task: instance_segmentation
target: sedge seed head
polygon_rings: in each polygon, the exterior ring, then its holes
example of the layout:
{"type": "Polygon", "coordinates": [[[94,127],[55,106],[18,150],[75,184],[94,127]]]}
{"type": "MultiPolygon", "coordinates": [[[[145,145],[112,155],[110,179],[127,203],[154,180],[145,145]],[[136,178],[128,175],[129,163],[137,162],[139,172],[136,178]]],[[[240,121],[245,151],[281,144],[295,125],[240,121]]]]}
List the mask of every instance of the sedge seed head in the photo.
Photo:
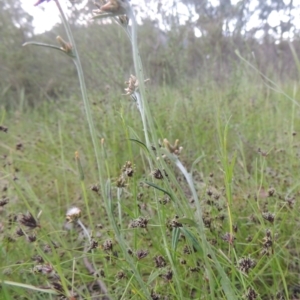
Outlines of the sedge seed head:
{"type": "Polygon", "coordinates": [[[81,210],[77,207],[73,207],[69,209],[66,214],[66,219],[68,223],[76,222],[80,217],[81,215],[81,210]]]}

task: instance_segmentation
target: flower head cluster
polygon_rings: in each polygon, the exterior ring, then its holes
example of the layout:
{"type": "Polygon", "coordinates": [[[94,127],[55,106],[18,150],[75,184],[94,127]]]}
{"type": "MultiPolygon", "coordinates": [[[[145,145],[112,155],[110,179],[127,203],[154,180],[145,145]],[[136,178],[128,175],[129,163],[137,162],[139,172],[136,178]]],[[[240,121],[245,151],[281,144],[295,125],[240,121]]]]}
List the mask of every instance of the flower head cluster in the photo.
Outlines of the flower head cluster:
{"type": "Polygon", "coordinates": [[[56,39],[57,41],[60,45],[61,47],[60,49],[66,53],[68,54],[72,54],[72,45],[69,43],[65,41],[59,36],[58,35],[56,39]]]}
{"type": "Polygon", "coordinates": [[[126,15],[128,11],[129,7],[128,1],[126,0],[110,0],[103,4],[103,1],[101,1],[101,5],[95,4],[99,7],[97,10],[93,10],[94,15],[95,13],[95,18],[103,16],[103,17],[108,16],[119,16],[126,15]]]}
{"type": "Polygon", "coordinates": [[[176,139],[174,145],[171,145],[169,141],[166,139],[164,139],[163,142],[165,147],[169,152],[178,156],[182,151],[183,149],[183,147],[179,146],[179,141],[180,140],[176,139]]]}
{"type": "Polygon", "coordinates": [[[247,274],[249,273],[250,269],[254,268],[256,266],[256,262],[252,259],[249,257],[245,258],[241,258],[238,262],[238,266],[241,271],[247,274]]]}
{"type": "Polygon", "coordinates": [[[124,95],[131,95],[138,89],[139,83],[137,79],[134,75],[131,74],[129,80],[124,83],[127,85],[127,89],[126,87],[125,90],[126,94],[124,95]]]}
{"type": "Polygon", "coordinates": [[[22,225],[27,227],[31,229],[36,229],[34,228],[40,227],[37,220],[36,220],[30,212],[26,213],[28,214],[21,214],[19,217],[19,221],[22,225]]]}
{"type": "Polygon", "coordinates": [[[81,211],[80,209],[76,207],[73,207],[69,209],[66,214],[66,219],[68,223],[76,222],[80,217],[81,215],[81,211]]]}

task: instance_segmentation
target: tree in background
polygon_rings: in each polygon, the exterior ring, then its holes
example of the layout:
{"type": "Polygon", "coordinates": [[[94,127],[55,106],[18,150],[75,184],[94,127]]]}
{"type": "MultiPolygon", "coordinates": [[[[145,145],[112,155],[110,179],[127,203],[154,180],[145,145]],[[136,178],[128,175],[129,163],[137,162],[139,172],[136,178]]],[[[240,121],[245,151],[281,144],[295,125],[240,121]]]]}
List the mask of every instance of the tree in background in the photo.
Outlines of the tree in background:
{"type": "MultiPolygon", "coordinates": [[[[221,82],[228,80],[240,64],[235,54],[236,48],[248,58],[253,59],[251,53],[255,53],[256,65],[273,76],[280,75],[282,79],[295,78],[297,71],[286,40],[292,37],[295,50],[300,50],[296,37],[298,33],[295,17],[298,8],[293,0],[244,0],[236,1],[224,0],[220,1],[198,0],[139,0],[135,7],[139,21],[144,24],[139,29],[141,52],[152,84],[172,84],[177,85],[180,80],[188,81],[192,78],[201,81],[210,78],[221,82]]],[[[40,99],[49,99],[76,94],[78,83],[70,63],[58,53],[53,54],[50,49],[22,48],[22,43],[30,39],[53,44],[57,35],[65,37],[63,30],[59,24],[48,33],[33,37],[33,30],[30,16],[23,11],[19,0],[5,0],[0,2],[0,32],[1,36],[0,53],[0,85],[3,102],[10,103],[17,102],[25,94],[27,100],[33,103],[40,99]],[[51,54],[51,60],[44,60],[51,54]]],[[[122,90],[122,84],[128,74],[124,74],[122,70],[127,69],[131,73],[132,65],[129,47],[125,41],[124,33],[112,23],[107,22],[101,26],[89,21],[92,11],[95,7],[92,1],[77,0],[68,2],[70,19],[81,53],[82,62],[88,72],[86,76],[90,91],[94,92],[112,82],[122,90]],[[110,44],[117,44],[112,48],[110,44]]]]}
{"type": "Polygon", "coordinates": [[[24,87],[29,84],[28,71],[24,68],[27,57],[27,54],[21,46],[29,37],[33,35],[33,30],[31,22],[32,21],[32,17],[23,11],[19,1],[14,1],[4,0],[0,2],[0,34],[1,38],[0,49],[0,78],[1,98],[8,97],[13,99],[24,91],[24,87]]]}

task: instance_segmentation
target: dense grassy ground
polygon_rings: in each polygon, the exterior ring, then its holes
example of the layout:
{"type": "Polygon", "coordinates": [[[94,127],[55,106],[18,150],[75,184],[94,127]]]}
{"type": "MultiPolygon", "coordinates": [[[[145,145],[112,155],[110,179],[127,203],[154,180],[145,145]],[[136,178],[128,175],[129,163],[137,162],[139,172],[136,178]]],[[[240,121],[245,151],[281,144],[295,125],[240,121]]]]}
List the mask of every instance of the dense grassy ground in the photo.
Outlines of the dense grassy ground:
{"type": "MultiPolygon", "coordinates": [[[[183,149],[180,158],[189,171],[193,165],[193,176],[202,208],[207,237],[239,298],[252,299],[298,299],[299,285],[299,173],[300,162],[299,117],[300,108],[281,92],[270,89],[258,79],[241,73],[235,81],[222,87],[210,81],[203,86],[192,83],[177,87],[148,88],[147,94],[160,141],[166,138],[172,143],[178,138],[183,149]]],[[[56,295],[33,290],[33,286],[39,288],[51,287],[65,297],[77,294],[76,299],[100,299],[98,278],[105,283],[112,299],[146,299],[124,251],[115,239],[113,228],[108,220],[98,185],[95,157],[81,102],[76,97],[56,103],[43,103],[36,109],[2,112],[1,125],[8,127],[8,132],[0,131],[1,174],[0,179],[1,204],[0,233],[0,279],[8,282],[0,286],[0,299],[58,299],[56,295]],[[89,250],[80,227],[65,222],[67,210],[74,206],[81,208],[81,220],[92,236],[94,248],[89,250]],[[94,267],[97,276],[87,269],[87,259],[94,267]],[[28,220],[27,211],[39,222],[28,220]],[[75,159],[75,151],[79,152],[79,158],[75,159]],[[21,283],[30,285],[22,288],[21,283]]],[[[183,190],[182,195],[176,186],[167,187],[168,178],[162,169],[163,179],[156,179],[147,163],[147,153],[140,144],[130,139],[143,141],[143,134],[139,116],[135,104],[128,98],[109,91],[101,91],[91,97],[98,136],[106,158],[102,165],[111,181],[111,194],[112,210],[130,256],[153,299],[225,299],[221,281],[211,261],[213,273],[208,272],[205,261],[211,258],[203,256],[200,239],[194,225],[197,218],[193,216],[195,204],[182,174],[169,162],[170,171],[174,174],[183,190]],[[174,201],[165,193],[146,184],[153,180],[154,184],[174,195],[179,201],[174,201]]],[[[281,89],[293,99],[299,97],[299,85],[285,84],[281,89]]]]}

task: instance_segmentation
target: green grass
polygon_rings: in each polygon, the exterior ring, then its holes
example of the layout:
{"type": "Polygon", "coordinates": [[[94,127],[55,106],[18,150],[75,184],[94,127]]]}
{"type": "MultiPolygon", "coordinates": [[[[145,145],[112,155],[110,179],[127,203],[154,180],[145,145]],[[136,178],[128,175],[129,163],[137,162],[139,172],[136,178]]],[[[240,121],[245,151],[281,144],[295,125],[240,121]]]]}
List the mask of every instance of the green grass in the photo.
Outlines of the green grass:
{"type": "Polygon", "coordinates": [[[264,299],[297,297],[298,250],[295,230],[297,223],[298,168],[297,113],[299,106],[297,85],[283,87],[266,77],[240,56],[250,74],[240,67],[224,86],[217,84],[207,76],[207,84],[199,87],[196,80],[172,88],[165,85],[145,87],[143,69],[138,50],[136,21],[128,2],[115,2],[123,6],[133,25],[129,28],[126,19],[118,19],[112,13],[105,14],[100,10],[96,17],[113,17],[123,27],[131,42],[135,75],[130,77],[126,90],[131,100],[112,89],[88,95],[78,52],[73,36],[58,0],[54,0],[61,15],[68,39],[72,45],[60,40],[62,51],[72,57],[79,79],[82,102],[75,97],[58,103],[43,103],[34,110],[27,109],[23,100],[17,112],[3,112],[1,130],[7,139],[0,145],[4,150],[1,180],[3,199],[0,203],[4,220],[1,224],[2,242],[1,292],[5,298],[24,298],[112,299],[264,299]],[[11,129],[6,132],[6,121],[11,129]]]}
{"type": "MultiPolygon", "coordinates": [[[[154,179],[147,162],[148,152],[133,139],[143,142],[143,133],[138,111],[130,98],[111,92],[100,92],[90,97],[97,136],[104,152],[105,161],[101,164],[110,182],[111,211],[125,244],[118,244],[112,225],[109,221],[101,190],[97,193],[89,188],[99,184],[93,148],[81,101],[77,98],[62,100],[58,103],[42,103],[37,109],[3,113],[2,125],[9,127],[7,133],[1,132],[0,149],[2,167],[0,181],[2,198],[10,201],[1,207],[0,280],[7,282],[1,284],[0,299],[57,299],[54,295],[32,289],[50,287],[59,282],[62,286],[61,295],[77,294],[79,299],[88,299],[97,293],[94,275],[89,273],[83,262],[84,256],[88,258],[107,287],[112,299],[147,299],[123,251],[126,246],[138,273],[152,297],[156,294],[174,299],[226,299],[221,279],[214,262],[205,256],[197,228],[196,207],[184,177],[166,157],[169,176],[175,176],[183,192],[169,183],[163,171],[164,180],[154,179]],[[64,225],[66,212],[72,205],[82,210],[81,220],[98,244],[91,252],[86,253],[86,242],[79,226],[68,231],[64,225]],[[30,229],[20,222],[21,215],[28,211],[35,217],[41,212],[39,219],[40,227],[30,229]],[[124,188],[118,188],[116,183],[127,160],[133,163],[133,176],[124,176],[126,183],[124,188]],[[54,268],[56,276],[33,271],[48,264],[54,268]],[[140,217],[148,219],[146,228],[133,228],[132,222],[140,217]],[[137,258],[137,250],[144,250],[149,254],[144,258],[137,258]],[[75,158],[75,151],[79,152],[82,175],[75,158]],[[20,227],[27,235],[19,237],[15,232],[20,227]],[[162,262],[158,256],[162,256],[164,262],[160,269],[154,261],[162,262]],[[160,190],[145,184],[152,181],[160,190]],[[112,241],[113,249],[107,248],[108,240],[112,241]],[[35,241],[29,242],[30,236],[35,236],[35,241]]],[[[287,299],[292,299],[299,283],[299,243],[298,239],[299,221],[299,108],[283,95],[266,87],[262,82],[250,80],[244,73],[236,85],[232,84],[222,87],[212,83],[199,88],[195,82],[175,88],[167,87],[155,88],[149,85],[146,91],[158,138],[162,142],[165,137],[172,143],[178,138],[183,149],[179,157],[188,170],[193,166],[193,174],[196,190],[201,203],[206,237],[239,299],[252,287],[260,296],[256,299],[278,299],[279,295],[287,299]],[[240,259],[249,257],[257,263],[246,275],[239,266],[240,259]],[[266,220],[262,215],[267,212],[276,215],[273,222],[266,220]],[[267,229],[272,243],[267,247],[267,229]],[[232,243],[231,233],[235,238],[232,243]]],[[[281,88],[295,100],[299,95],[298,86],[286,85],[281,88]]],[[[159,149],[155,154],[161,157],[165,150],[159,149]]]]}

